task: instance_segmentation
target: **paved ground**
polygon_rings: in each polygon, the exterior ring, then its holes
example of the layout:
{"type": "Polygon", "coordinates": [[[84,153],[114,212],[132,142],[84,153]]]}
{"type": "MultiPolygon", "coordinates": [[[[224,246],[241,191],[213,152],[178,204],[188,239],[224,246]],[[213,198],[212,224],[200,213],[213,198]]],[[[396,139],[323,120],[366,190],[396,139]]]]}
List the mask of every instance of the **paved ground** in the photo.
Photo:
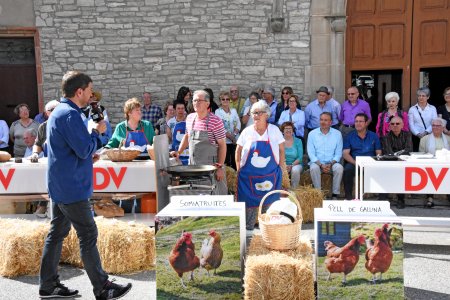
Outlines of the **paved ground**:
{"type": "MultiPolygon", "coordinates": [[[[404,231],[405,255],[404,267],[405,293],[408,299],[450,299],[450,228],[437,231],[426,229],[415,229],[409,228],[404,231]]],[[[38,299],[38,276],[25,276],[11,279],[0,277],[0,300],[38,299]]],[[[126,276],[113,276],[119,283],[132,282],[134,287],[129,294],[123,298],[136,300],[145,299],[156,299],[155,271],[148,271],[126,276]]],[[[422,209],[422,199],[406,199],[407,208],[402,210],[393,209],[401,216],[450,217],[450,207],[447,200],[439,200],[435,209],[422,209]]],[[[62,280],[67,286],[80,290],[81,296],[76,299],[93,299],[93,295],[87,275],[83,270],[67,266],[61,266],[60,272],[62,280]]],[[[313,238],[314,232],[312,224],[304,224],[302,233],[313,238]]]]}

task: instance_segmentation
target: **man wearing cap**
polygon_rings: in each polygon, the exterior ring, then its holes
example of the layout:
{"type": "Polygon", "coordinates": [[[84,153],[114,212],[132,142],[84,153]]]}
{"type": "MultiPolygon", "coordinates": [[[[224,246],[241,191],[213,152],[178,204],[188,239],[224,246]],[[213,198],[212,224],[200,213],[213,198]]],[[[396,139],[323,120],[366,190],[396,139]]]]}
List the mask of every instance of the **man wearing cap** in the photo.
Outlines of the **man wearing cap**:
{"type": "Polygon", "coordinates": [[[47,110],[47,104],[43,112],[38,114],[35,116],[34,120],[40,124],[42,124],[47,121],[51,111],[47,110]]]}
{"type": "Polygon", "coordinates": [[[316,92],[317,94],[317,98],[308,104],[305,109],[305,125],[309,132],[310,131],[320,127],[320,117],[323,112],[329,112],[332,117],[332,125],[338,124],[338,116],[336,112],[331,103],[327,101],[329,96],[329,92],[327,87],[321,86],[316,92]]]}
{"type": "MultiPolygon", "coordinates": [[[[47,120],[39,126],[37,131],[37,135],[32,148],[32,152],[30,158],[33,159],[37,159],[43,156],[47,157],[46,140],[46,136],[47,120]]],[[[37,216],[43,218],[47,217],[47,201],[38,201],[36,211],[33,213],[37,216]]],[[[45,111],[48,112],[48,118],[53,111],[60,102],[56,100],[50,100],[45,106],[45,111]]]]}
{"type": "Polygon", "coordinates": [[[143,101],[143,106],[141,107],[142,115],[142,119],[151,122],[152,126],[155,128],[156,124],[159,119],[163,117],[163,113],[161,107],[156,104],[152,104],[151,93],[148,92],[144,92],[142,97],[143,101]]]}
{"type": "Polygon", "coordinates": [[[230,93],[230,108],[234,108],[240,117],[242,117],[243,111],[244,106],[246,99],[242,97],[240,97],[239,90],[238,86],[231,86],[229,91],[230,93]]]}
{"type": "Polygon", "coordinates": [[[362,113],[368,116],[368,125],[371,120],[371,112],[369,104],[365,100],[359,99],[359,92],[357,87],[353,86],[347,90],[348,99],[342,104],[339,119],[342,123],[340,129],[344,139],[348,133],[352,132],[355,128],[354,120],[356,115],[362,113]]]}
{"type": "MultiPolygon", "coordinates": [[[[37,136],[34,145],[33,144],[32,158],[37,158],[41,156],[41,152],[45,156],[47,156],[46,148],[45,144],[46,140],[46,135],[47,121],[43,122],[38,128],[37,132],[37,136]]],[[[60,102],[57,100],[51,100],[45,105],[45,109],[48,113],[48,117],[50,116],[52,112],[60,102]]]]}
{"type": "Polygon", "coordinates": [[[106,109],[104,106],[99,104],[99,102],[102,98],[102,94],[96,90],[92,94],[86,107],[82,108],[82,118],[90,133],[92,126],[91,122],[98,122],[102,117],[105,121],[107,128],[105,132],[99,135],[99,139],[100,143],[98,145],[99,149],[107,144],[112,135],[112,130],[106,109]],[[102,115],[100,118],[98,114],[102,115]]]}
{"type": "Polygon", "coordinates": [[[275,91],[273,87],[271,86],[269,86],[265,88],[263,92],[263,98],[267,103],[269,106],[271,110],[271,112],[270,116],[268,120],[269,123],[276,125],[276,121],[275,118],[276,112],[277,102],[275,98],[275,91]]]}

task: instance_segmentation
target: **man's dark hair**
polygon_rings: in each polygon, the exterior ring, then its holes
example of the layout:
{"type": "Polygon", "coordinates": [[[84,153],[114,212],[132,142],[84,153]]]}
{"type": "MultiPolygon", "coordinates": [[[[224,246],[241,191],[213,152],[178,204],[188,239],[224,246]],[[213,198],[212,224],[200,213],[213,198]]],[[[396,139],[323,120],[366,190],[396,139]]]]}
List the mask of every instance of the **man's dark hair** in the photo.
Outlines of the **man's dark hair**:
{"type": "Polygon", "coordinates": [[[70,98],[75,96],[75,92],[80,88],[84,90],[88,87],[89,83],[91,83],[92,79],[87,75],[83,73],[76,71],[68,71],[63,77],[61,85],[61,88],[63,96],[67,98],[70,98]]]}
{"type": "Polygon", "coordinates": [[[355,119],[358,117],[363,117],[366,123],[369,119],[368,116],[364,113],[359,113],[355,115],[355,119]]]}
{"type": "Polygon", "coordinates": [[[320,115],[320,116],[325,115],[329,116],[331,121],[332,119],[332,114],[329,112],[322,112],[320,115]]]}

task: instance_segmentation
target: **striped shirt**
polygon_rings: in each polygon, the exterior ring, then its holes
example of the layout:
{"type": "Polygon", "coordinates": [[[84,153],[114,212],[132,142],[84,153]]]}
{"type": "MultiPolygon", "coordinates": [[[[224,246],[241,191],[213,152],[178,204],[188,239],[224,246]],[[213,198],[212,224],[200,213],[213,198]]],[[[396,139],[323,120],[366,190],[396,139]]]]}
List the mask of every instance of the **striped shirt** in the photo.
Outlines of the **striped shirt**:
{"type": "Polygon", "coordinates": [[[218,145],[217,141],[221,139],[225,139],[226,137],[223,122],[221,119],[212,113],[208,113],[209,117],[207,115],[204,119],[200,119],[197,117],[197,113],[192,113],[187,116],[186,121],[186,129],[189,134],[193,129],[197,131],[208,131],[208,136],[209,140],[212,145],[216,146],[218,145]],[[206,120],[208,120],[208,126],[206,126],[206,120]],[[195,124],[193,123],[195,118],[195,124]],[[194,124],[194,129],[193,127],[194,124]]]}

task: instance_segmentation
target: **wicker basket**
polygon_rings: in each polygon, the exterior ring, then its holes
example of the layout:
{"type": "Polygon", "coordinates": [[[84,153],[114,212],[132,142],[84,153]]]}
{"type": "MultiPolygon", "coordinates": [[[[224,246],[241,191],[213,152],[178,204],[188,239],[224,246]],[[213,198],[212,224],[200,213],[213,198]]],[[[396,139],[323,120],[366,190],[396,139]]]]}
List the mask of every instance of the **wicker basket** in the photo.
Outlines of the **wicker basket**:
{"type": "Polygon", "coordinates": [[[137,157],[142,152],[138,150],[124,150],[120,148],[116,148],[114,149],[110,149],[106,151],[106,154],[111,161],[116,162],[127,162],[131,161],[137,157]]]}
{"type": "Polygon", "coordinates": [[[265,246],[270,249],[277,250],[287,250],[296,248],[298,246],[302,223],[302,211],[299,203],[296,198],[295,194],[282,190],[275,190],[267,193],[261,200],[259,208],[259,226],[265,246]],[[262,207],[265,200],[271,195],[277,193],[287,194],[290,200],[296,204],[298,211],[296,220],[291,224],[273,224],[269,223],[270,217],[266,214],[261,214],[262,207]]]}

